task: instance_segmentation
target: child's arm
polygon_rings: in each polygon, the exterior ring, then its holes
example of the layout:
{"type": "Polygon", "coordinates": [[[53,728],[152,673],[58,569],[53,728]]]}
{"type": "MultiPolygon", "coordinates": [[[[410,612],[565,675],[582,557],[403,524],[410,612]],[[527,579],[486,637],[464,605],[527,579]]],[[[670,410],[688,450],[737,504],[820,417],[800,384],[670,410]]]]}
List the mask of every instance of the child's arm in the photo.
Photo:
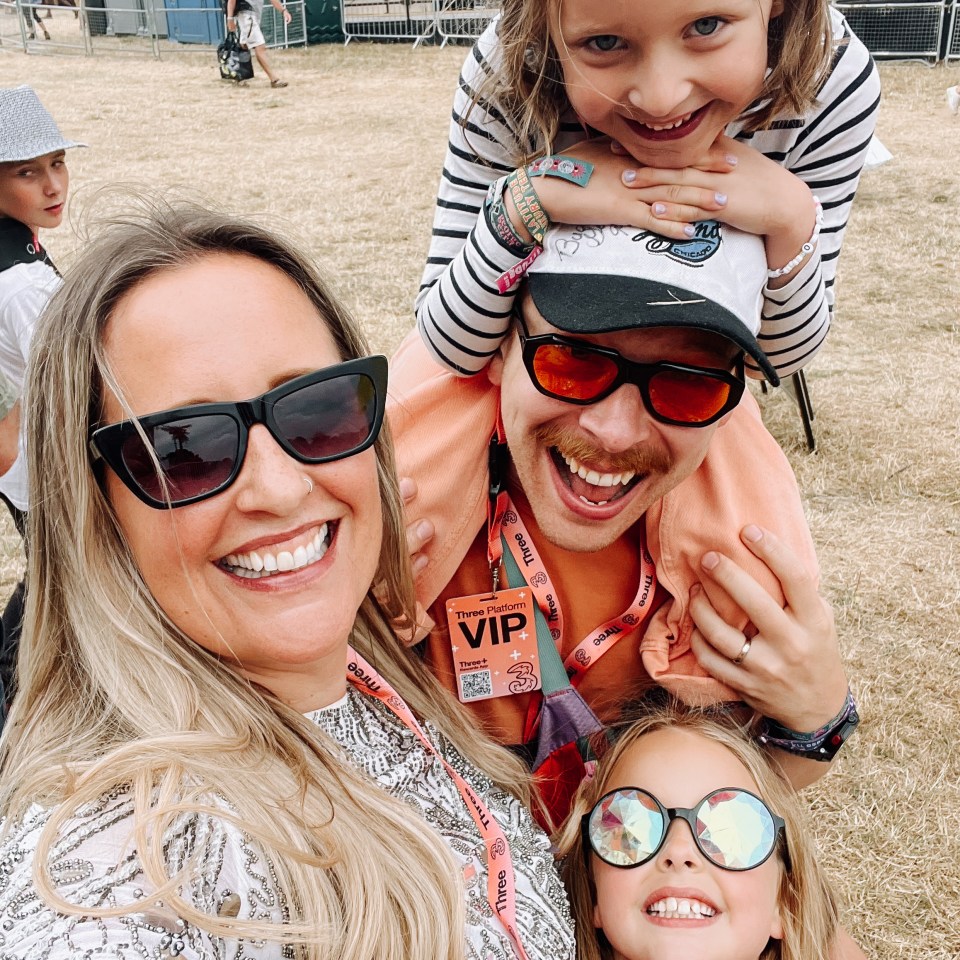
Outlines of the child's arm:
{"type": "MultiPolygon", "coordinates": [[[[766,237],[769,268],[776,270],[791,262],[812,233],[814,221],[813,195],[820,199],[824,221],[812,254],[804,258],[790,273],[771,279],[767,287],[760,340],[782,378],[801,368],[814,356],[827,335],[834,301],[833,288],[844,233],[876,121],[879,102],[879,79],[876,68],[862,43],[847,32],[845,45],[838,46],[832,71],[819,94],[818,103],[799,124],[785,123],[780,127],[751,134],[735,134],[736,141],[721,137],[711,153],[736,155],[737,165],[729,174],[719,175],[702,169],[668,170],[642,168],[629,171],[630,182],[649,203],[662,203],[662,217],[683,222],[712,217],[766,237]],[[673,202],[672,193],[682,185],[723,194],[727,198],[723,211],[673,202]]],[[[842,38],[845,24],[834,10],[837,38],[842,38]]],[[[758,369],[748,365],[751,375],[760,376],[758,369]]]]}
{"type": "MultiPolygon", "coordinates": [[[[447,151],[437,197],[431,244],[415,308],[419,331],[434,358],[452,372],[471,375],[485,367],[508,328],[515,292],[498,290],[497,279],[519,265],[527,253],[506,246],[490,226],[483,207],[489,185],[511,172],[534,147],[521,144],[511,122],[495,104],[481,103],[470,109],[471,98],[488,70],[495,70],[499,55],[495,31],[490,27],[479,40],[466,60],[455,97],[447,151]]],[[[551,177],[537,177],[534,186],[550,219],[559,222],[593,224],[619,223],[654,230],[658,225],[646,202],[622,183],[621,175],[629,162],[612,154],[607,144],[582,142],[553,151],[595,163],[596,169],[586,189],[551,177]]],[[[583,128],[564,125],[558,137],[561,145],[583,138],[583,128]]],[[[686,223],[659,223],[659,231],[682,240],[686,223]]],[[[684,201],[709,203],[702,191],[682,191],[684,201]]],[[[523,234],[523,224],[512,209],[515,230],[523,234]]],[[[721,158],[718,170],[730,169],[721,158]]]]}

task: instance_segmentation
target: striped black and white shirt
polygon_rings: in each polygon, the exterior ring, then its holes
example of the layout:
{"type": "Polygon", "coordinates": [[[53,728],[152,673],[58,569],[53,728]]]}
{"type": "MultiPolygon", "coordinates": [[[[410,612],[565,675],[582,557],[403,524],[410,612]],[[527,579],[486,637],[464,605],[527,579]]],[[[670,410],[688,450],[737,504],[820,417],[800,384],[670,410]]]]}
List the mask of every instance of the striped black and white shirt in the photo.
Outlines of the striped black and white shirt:
{"type": "MultiPolygon", "coordinates": [[[[485,74],[496,69],[500,58],[495,19],[476,43],[464,63],[454,101],[449,142],[437,198],[431,245],[415,307],[419,331],[438,362],[463,375],[472,375],[485,367],[508,329],[515,292],[498,293],[496,279],[523,259],[502,245],[481,213],[489,185],[514,169],[525,150],[508,115],[491,102],[478,102],[464,123],[473,94],[485,74]]],[[[783,288],[766,289],[759,342],[782,378],[804,367],[821,347],[829,329],[838,256],[862,168],[875,126],[880,94],[879,76],[869,53],[838,11],[831,10],[836,49],[830,73],[818,95],[818,104],[803,118],[778,120],[771,129],[743,134],[740,122],[729,125],[727,134],[752,146],[805,181],[823,206],[824,222],[817,249],[783,288]]],[[[554,148],[558,153],[584,138],[584,130],[570,108],[562,119],[554,148]]],[[[757,379],[763,374],[748,363],[748,372],[757,379]]]]}

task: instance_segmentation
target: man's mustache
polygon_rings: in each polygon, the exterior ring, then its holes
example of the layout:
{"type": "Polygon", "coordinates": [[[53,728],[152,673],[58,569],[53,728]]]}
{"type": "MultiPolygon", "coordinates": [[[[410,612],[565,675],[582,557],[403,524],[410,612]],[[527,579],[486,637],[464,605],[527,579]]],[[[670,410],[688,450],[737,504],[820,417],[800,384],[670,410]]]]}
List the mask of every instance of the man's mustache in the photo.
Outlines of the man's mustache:
{"type": "Polygon", "coordinates": [[[590,443],[581,435],[555,425],[544,425],[534,429],[534,438],[545,446],[555,447],[564,455],[586,465],[601,464],[605,473],[616,473],[631,472],[642,475],[667,472],[672,464],[663,450],[646,445],[638,445],[626,451],[612,453],[590,443]]]}

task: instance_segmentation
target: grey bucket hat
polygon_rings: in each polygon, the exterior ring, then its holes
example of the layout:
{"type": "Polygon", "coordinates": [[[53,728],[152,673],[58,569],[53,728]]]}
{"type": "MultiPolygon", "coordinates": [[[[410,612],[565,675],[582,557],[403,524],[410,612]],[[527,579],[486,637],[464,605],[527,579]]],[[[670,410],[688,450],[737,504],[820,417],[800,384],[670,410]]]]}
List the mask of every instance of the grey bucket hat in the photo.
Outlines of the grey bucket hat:
{"type": "Polygon", "coordinates": [[[43,106],[34,90],[25,84],[14,88],[0,88],[0,163],[31,160],[58,151],[87,145],[64,138],[53,118],[43,106]]]}

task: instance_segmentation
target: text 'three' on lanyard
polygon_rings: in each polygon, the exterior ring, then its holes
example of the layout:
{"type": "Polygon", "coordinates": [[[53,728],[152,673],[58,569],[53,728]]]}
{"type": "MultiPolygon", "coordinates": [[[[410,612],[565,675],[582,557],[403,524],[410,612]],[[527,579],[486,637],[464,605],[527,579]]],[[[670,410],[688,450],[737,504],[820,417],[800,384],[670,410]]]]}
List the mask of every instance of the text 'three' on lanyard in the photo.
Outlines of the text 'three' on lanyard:
{"type": "Polygon", "coordinates": [[[427,752],[438,759],[454,783],[483,840],[486,853],[488,903],[508,934],[520,960],[527,960],[527,955],[520,940],[516,923],[516,888],[510,846],[502,828],[486,806],[462,777],[437,751],[426,735],[421,725],[409,707],[384,678],[352,648],[348,648],[347,667],[347,678],[358,690],[379,700],[416,736],[427,752]]]}

